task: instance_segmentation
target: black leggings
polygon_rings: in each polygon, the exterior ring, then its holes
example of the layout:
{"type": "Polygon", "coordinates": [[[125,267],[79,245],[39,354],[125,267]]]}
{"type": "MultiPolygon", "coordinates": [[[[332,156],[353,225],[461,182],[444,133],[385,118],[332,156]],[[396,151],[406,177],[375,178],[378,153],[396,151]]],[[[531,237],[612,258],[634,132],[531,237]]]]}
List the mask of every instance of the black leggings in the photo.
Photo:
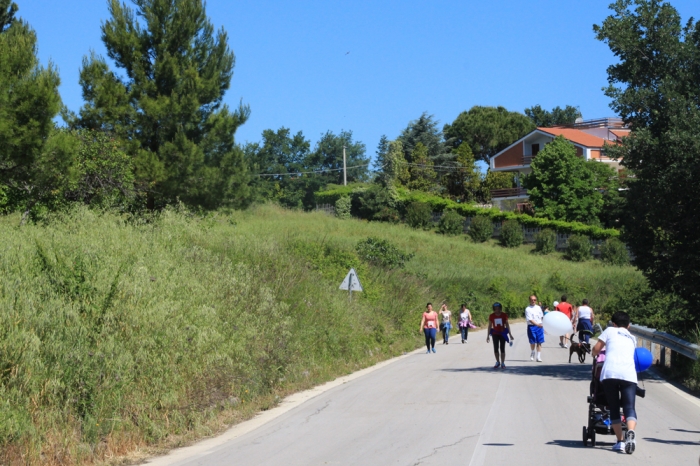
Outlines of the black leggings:
{"type": "Polygon", "coordinates": [[[602,381],[603,388],[610,411],[610,418],[611,424],[621,424],[620,407],[623,410],[626,420],[636,421],[637,417],[635,407],[635,401],[637,384],[633,382],[617,379],[606,379],[602,381]]]}
{"type": "Polygon", "coordinates": [[[506,340],[504,336],[500,335],[492,335],[494,349],[494,353],[497,354],[499,353],[499,346],[500,348],[500,353],[505,356],[505,350],[506,340]]]}

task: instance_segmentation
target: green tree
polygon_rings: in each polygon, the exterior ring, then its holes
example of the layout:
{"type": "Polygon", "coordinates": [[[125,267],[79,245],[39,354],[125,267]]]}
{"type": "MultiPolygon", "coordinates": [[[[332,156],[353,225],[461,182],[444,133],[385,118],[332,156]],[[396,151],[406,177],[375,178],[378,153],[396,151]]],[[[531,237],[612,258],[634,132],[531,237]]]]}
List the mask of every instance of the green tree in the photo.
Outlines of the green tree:
{"type": "Polygon", "coordinates": [[[455,161],[447,164],[452,166],[451,170],[444,171],[441,182],[449,196],[467,202],[471,202],[477,200],[483,200],[483,183],[482,176],[476,165],[474,156],[468,144],[461,144],[458,148],[453,150],[456,156],[455,161]]]}
{"type": "Polygon", "coordinates": [[[80,130],[72,133],[78,142],[75,158],[75,171],[76,175],[72,182],[63,186],[60,194],[67,200],[92,205],[97,205],[109,207],[129,202],[134,197],[134,180],[132,162],[131,158],[121,150],[119,141],[107,134],[100,132],[85,130],[80,130]]]}
{"type": "Polygon", "coordinates": [[[433,162],[429,157],[428,150],[426,146],[419,142],[415,147],[411,155],[412,164],[409,169],[410,173],[410,180],[407,185],[411,189],[425,191],[432,191],[436,189],[437,174],[433,168],[433,162]]]}
{"type": "Polygon", "coordinates": [[[422,145],[426,148],[428,158],[435,163],[440,164],[446,160],[451,160],[454,158],[444,143],[443,134],[439,127],[439,123],[434,118],[434,116],[424,112],[418,119],[410,122],[406,128],[402,131],[397,140],[401,142],[404,150],[404,157],[409,162],[414,162],[413,158],[413,154],[418,144],[422,145]]]}
{"type": "Polygon", "coordinates": [[[624,166],[635,174],[634,181],[630,182],[624,218],[624,239],[635,257],[635,263],[645,274],[655,289],[674,292],[689,302],[700,301],[700,234],[700,150],[700,22],[690,20],[683,25],[679,14],[670,4],[652,0],[619,0],[611,5],[612,14],[594,28],[598,39],[606,43],[617,58],[617,62],[608,68],[609,86],[604,93],[612,99],[611,106],[632,129],[631,135],[623,139],[620,145],[610,148],[608,153],[621,159],[624,166]]]}
{"type": "Polygon", "coordinates": [[[307,168],[324,172],[320,176],[326,183],[343,184],[343,147],[345,147],[346,154],[347,176],[347,182],[363,182],[369,180],[369,159],[366,155],[366,147],[361,141],[353,141],[352,131],[342,131],[337,135],[330,131],[323,134],[305,163],[307,168]]]}
{"type": "Polygon", "coordinates": [[[310,143],[300,131],[293,135],[289,129],[283,127],[275,131],[270,129],[262,131],[262,143],[247,144],[244,149],[245,157],[251,176],[251,186],[254,198],[260,200],[270,200],[277,201],[288,207],[303,207],[303,199],[306,195],[306,183],[299,183],[299,173],[310,170],[306,165],[310,152],[310,143]]]}
{"type": "Polygon", "coordinates": [[[249,108],[241,104],[235,111],[222,102],[224,94],[230,87],[235,58],[228,45],[228,37],[223,29],[216,31],[207,17],[203,0],[134,0],[135,10],[116,0],[109,0],[110,19],[102,24],[102,38],[108,55],[122,71],[118,73],[110,70],[105,59],[94,54],[84,59],[79,78],[85,103],[78,118],[66,115],[71,124],[76,127],[108,131],[127,142],[126,150],[134,159],[135,173],[139,188],[147,194],[149,208],[171,202],[178,198],[187,203],[211,208],[222,204],[236,206],[244,205],[248,199],[248,179],[243,151],[234,144],[234,133],[249,117],[249,108]]]}
{"type": "Polygon", "coordinates": [[[376,152],[376,156],[373,162],[373,170],[378,173],[380,173],[383,171],[389,149],[389,144],[390,142],[386,135],[382,135],[378,144],[376,152]]]}
{"type": "Polygon", "coordinates": [[[603,199],[601,194],[597,189],[595,177],[582,158],[578,157],[574,146],[565,138],[558,136],[541,150],[531,164],[532,173],[524,178],[523,185],[528,191],[530,201],[535,209],[537,215],[552,219],[570,221],[578,221],[586,223],[597,220],[603,206],[603,199]]]}
{"type": "Polygon", "coordinates": [[[620,228],[621,224],[621,220],[625,211],[625,202],[624,191],[620,189],[624,187],[617,171],[604,162],[600,162],[596,160],[590,160],[586,162],[586,166],[592,174],[594,178],[594,185],[602,195],[602,200],[603,204],[599,216],[600,224],[608,228],[620,228]]]}
{"type": "Polygon", "coordinates": [[[548,127],[568,125],[574,124],[577,118],[581,118],[582,115],[578,106],[574,106],[566,105],[563,109],[558,106],[550,111],[543,109],[540,105],[536,105],[525,109],[524,113],[533,123],[537,127],[548,127]]]}
{"type": "Polygon", "coordinates": [[[410,179],[410,174],[408,166],[404,157],[403,147],[401,142],[397,140],[388,142],[386,155],[384,157],[384,162],[378,176],[378,180],[383,186],[388,188],[407,183],[410,179]]]}
{"type": "Polygon", "coordinates": [[[64,133],[56,130],[53,120],[60,110],[61,104],[58,88],[60,81],[57,70],[51,65],[45,68],[40,66],[37,56],[36,34],[27,23],[16,18],[17,5],[9,0],[0,0],[0,210],[23,209],[26,213],[59,184],[73,177],[73,157],[75,146],[74,141],[64,133]]]}
{"type": "Polygon", "coordinates": [[[530,119],[521,113],[509,111],[503,107],[492,107],[474,106],[468,111],[463,112],[450,124],[445,125],[443,129],[444,137],[449,140],[450,144],[456,147],[465,142],[470,146],[474,155],[477,159],[488,163],[489,158],[536,128],[530,119]]]}

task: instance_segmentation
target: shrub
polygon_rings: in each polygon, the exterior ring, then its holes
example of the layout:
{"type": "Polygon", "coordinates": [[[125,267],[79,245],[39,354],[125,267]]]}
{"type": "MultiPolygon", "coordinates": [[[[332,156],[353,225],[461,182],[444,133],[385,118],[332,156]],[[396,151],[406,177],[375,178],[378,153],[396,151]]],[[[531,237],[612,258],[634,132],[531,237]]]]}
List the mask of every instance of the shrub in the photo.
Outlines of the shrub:
{"type": "Polygon", "coordinates": [[[335,214],[337,218],[343,219],[347,219],[351,218],[351,200],[350,196],[344,196],[337,199],[335,203],[335,214]]]}
{"type": "Polygon", "coordinates": [[[536,234],[535,238],[536,246],[535,250],[542,254],[550,254],[556,250],[556,242],[557,238],[555,230],[550,229],[544,229],[536,234]]]}
{"type": "Polygon", "coordinates": [[[452,211],[446,211],[442,216],[439,223],[438,228],[438,232],[442,234],[449,235],[458,235],[463,233],[464,225],[464,218],[456,212],[452,211]]]}
{"type": "Polygon", "coordinates": [[[515,248],[523,244],[524,238],[522,227],[517,220],[508,220],[503,223],[500,238],[500,242],[502,246],[510,248],[515,248]]]}
{"type": "Polygon", "coordinates": [[[379,212],[374,214],[373,219],[377,221],[381,221],[393,223],[399,223],[401,219],[399,213],[396,209],[389,207],[384,206],[379,212]]]}
{"type": "Polygon", "coordinates": [[[432,225],[432,212],[430,207],[428,204],[420,202],[413,202],[406,208],[406,221],[411,227],[416,228],[429,229],[432,225]]]}
{"type": "Polygon", "coordinates": [[[474,242],[483,243],[492,237],[494,229],[492,221],[488,216],[478,215],[473,217],[468,231],[468,234],[474,242]]]}
{"type": "Polygon", "coordinates": [[[581,235],[571,235],[568,240],[567,253],[568,258],[573,261],[580,262],[584,261],[590,258],[593,247],[588,237],[581,235]]]}
{"type": "Polygon", "coordinates": [[[610,238],[603,243],[600,248],[602,261],[611,265],[625,265],[629,263],[629,254],[626,245],[620,240],[616,238],[610,238]]]}
{"type": "Polygon", "coordinates": [[[362,259],[372,264],[390,269],[395,268],[403,268],[407,262],[413,258],[415,254],[409,254],[405,253],[387,240],[370,237],[365,240],[359,242],[356,247],[357,254],[362,259]]]}

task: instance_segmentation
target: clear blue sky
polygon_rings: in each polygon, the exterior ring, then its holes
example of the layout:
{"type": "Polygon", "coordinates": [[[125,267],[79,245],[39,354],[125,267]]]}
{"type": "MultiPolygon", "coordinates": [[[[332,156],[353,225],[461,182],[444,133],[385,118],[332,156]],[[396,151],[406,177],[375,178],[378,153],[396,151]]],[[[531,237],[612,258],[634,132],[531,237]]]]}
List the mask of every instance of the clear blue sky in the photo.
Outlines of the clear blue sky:
{"type": "MultiPolygon", "coordinates": [[[[225,27],[237,59],[232,85],[225,100],[234,107],[241,99],[252,107],[251,119],[236,133],[238,142],[259,141],[262,130],[284,126],[295,132],[301,130],[314,144],[324,131],[352,130],[356,139],[365,143],[371,156],[382,133],[393,139],[408,123],[427,110],[443,124],[453,121],[459,113],[475,105],[501,105],[518,112],[538,103],[547,109],[568,104],[579,105],[585,118],[614,116],[601,89],[606,83],[606,67],[615,60],[606,45],[595,40],[591,27],[608,16],[610,0],[563,1],[559,0],[525,0],[336,1],[332,0],[256,1],[207,0],[207,11],[216,27],[225,27]]],[[[66,106],[75,111],[83,104],[77,77],[83,56],[93,50],[105,54],[100,38],[100,23],[108,17],[106,0],[17,0],[21,15],[38,32],[40,57],[44,64],[51,60],[59,68],[62,80],[61,93],[66,106]]],[[[672,0],[684,20],[700,14],[700,3],[696,0],[672,0]]]]}

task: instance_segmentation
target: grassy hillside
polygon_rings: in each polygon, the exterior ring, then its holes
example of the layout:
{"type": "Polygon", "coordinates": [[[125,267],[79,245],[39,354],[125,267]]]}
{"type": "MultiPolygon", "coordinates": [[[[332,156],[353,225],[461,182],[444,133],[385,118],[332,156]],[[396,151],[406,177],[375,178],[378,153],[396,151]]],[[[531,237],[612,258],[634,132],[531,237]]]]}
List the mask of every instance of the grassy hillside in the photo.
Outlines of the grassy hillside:
{"type": "Polygon", "coordinates": [[[497,298],[518,315],[533,289],[550,300],[563,291],[591,299],[594,308],[604,307],[620,283],[641,281],[641,276],[631,268],[605,267],[597,262],[574,264],[558,258],[532,255],[528,247],[508,251],[492,244],[481,245],[398,226],[337,219],[321,214],[306,214],[265,206],[243,212],[197,217],[186,212],[168,211],[145,221],[81,209],[41,224],[19,227],[19,217],[0,217],[0,419],[0,464],[67,464],[100,461],[174,445],[208,434],[275,404],[277,398],[419,346],[417,329],[424,302],[448,299],[452,308],[466,300],[482,321],[490,303],[497,298]],[[404,270],[382,270],[359,260],[353,247],[368,236],[385,238],[415,256],[404,270]],[[351,265],[356,268],[366,290],[351,301],[337,287],[351,265]]]}

